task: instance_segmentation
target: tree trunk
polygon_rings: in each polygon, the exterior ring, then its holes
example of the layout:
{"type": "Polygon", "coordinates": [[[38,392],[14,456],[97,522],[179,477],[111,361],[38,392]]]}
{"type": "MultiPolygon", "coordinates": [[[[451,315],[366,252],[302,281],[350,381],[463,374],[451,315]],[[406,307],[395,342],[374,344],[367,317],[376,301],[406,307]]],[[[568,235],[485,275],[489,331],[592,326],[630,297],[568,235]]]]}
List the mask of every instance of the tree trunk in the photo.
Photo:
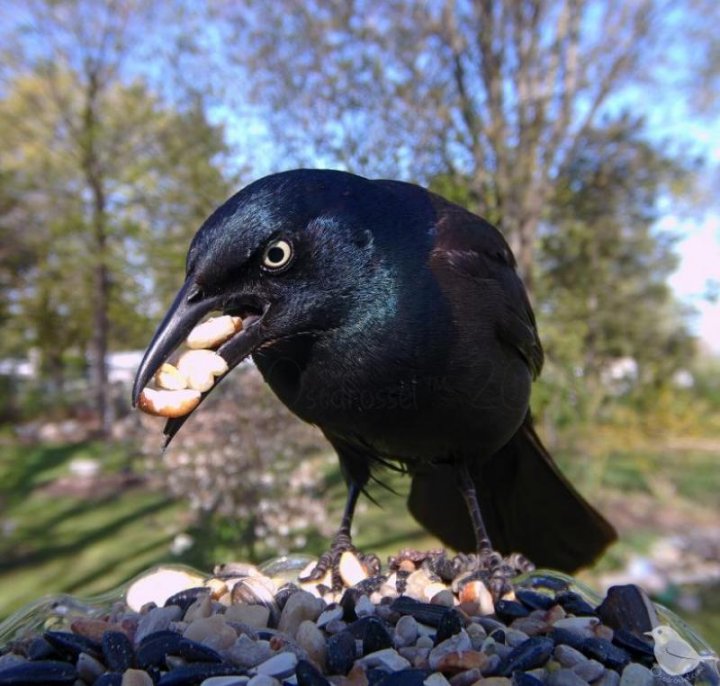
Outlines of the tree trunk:
{"type": "Polygon", "coordinates": [[[93,381],[95,402],[100,424],[100,437],[105,438],[110,436],[112,423],[111,406],[109,396],[107,362],[109,331],[110,324],[108,315],[110,292],[110,280],[108,268],[106,198],[103,177],[103,172],[96,147],[96,135],[98,123],[97,102],[100,90],[98,73],[91,68],[89,72],[83,121],[83,167],[91,198],[91,214],[90,218],[93,254],[93,280],[94,284],[92,353],[93,381]]]}
{"type": "Polygon", "coordinates": [[[103,190],[99,185],[96,194],[94,190],[93,213],[93,231],[97,260],[94,270],[94,279],[95,289],[93,305],[93,340],[94,392],[97,411],[99,415],[101,437],[106,438],[111,434],[112,418],[111,405],[109,396],[107,364],[108,341],[110,324],[108,315],[110,282],[106,259],[105,200],[103,190]]]}

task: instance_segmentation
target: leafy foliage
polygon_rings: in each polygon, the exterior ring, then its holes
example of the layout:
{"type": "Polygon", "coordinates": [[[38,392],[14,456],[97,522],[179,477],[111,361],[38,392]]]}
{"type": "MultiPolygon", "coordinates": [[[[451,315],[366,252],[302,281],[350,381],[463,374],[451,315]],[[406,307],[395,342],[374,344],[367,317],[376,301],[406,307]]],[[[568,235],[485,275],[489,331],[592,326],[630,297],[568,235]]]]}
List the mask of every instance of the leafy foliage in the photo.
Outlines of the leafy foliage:
{"type": "Polygon", "coordinates": [[[676,372],[688,364],[695,350],[685,319],[666,281],[676,266],[673,236],[653,229],[661,199],[687,175],[689,171],[645,142],[640,124],[622,118],[603,129],[590,132],[575,158],[562,170],[554,200],[548,212],[541,244],[542,287],[539,296],[542,329],[550,363],[545,379],[555,393],[569,401],[568,386],[573,388],[576,416],[597,420],[604,401],[624,393],[655,394],[659,388],[672,384],[676,372]]]}

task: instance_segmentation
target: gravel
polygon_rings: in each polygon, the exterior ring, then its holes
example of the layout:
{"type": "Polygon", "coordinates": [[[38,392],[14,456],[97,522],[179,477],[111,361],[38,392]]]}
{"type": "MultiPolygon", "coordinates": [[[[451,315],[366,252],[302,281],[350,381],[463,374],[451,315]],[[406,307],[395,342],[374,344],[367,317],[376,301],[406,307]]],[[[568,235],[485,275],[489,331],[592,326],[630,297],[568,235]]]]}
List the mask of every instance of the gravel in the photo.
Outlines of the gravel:
{"type": "MultiPolygon", "coordinates": [[[[382,574],[371,577],[362,559],[346,552],[339,575],[345,587],[332,591],[329,578],[304,584],[292,559],[259,569],[243,564],[223,565],[211,578],[172,569],[157,569],[137,579],[111,607],[60,612],[58,603],[44,618],[26,612],[26,622],[5,623],[14,630],[0,649],[0,686],[39,684],[80,686],[586,686],[720,686],[716,660],[704,659],[683,676],[669,676],[655,660],[653,641],[645,633],[660,623],[674,621],[666,611],[656,609],[641,589],[633,585],[613,587],[600,602],[563,575],[537,571],[515,579],[503,597],[494,599],[488,589],[497,587],[484,571],[474,571],[466,556],[460,564],[438,553],[399,553],[382,574]],[[170,597],[162,591],[164,571],[175,589],[170,597]]],[[[687,639],[707,658],[708,649],[691,636],[687,639]]]]}

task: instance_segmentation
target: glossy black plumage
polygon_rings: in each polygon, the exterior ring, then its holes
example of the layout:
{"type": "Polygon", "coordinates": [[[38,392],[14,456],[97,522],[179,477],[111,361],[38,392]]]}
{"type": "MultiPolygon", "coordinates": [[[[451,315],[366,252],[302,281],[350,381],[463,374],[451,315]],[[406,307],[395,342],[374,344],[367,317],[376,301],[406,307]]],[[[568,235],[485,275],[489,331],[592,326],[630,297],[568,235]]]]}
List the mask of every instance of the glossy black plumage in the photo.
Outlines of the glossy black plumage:
{"type": "MultiPolygon", "coordinates": [[[[456,549],[474,551],[477,536],[455,484],[459,465],[467,465],[491,541],[500,552],[522,552],[537,564],[569,571],[590,563],[614,538],[614,530],[572,488],[560,474],[534,432],[528,410],[531,381],[541,372],[543,354],[532,311],[510,250],[502,235],[483,219],[415,185],[386,180],[374,181],[336,171],[298,170],[263,178],[237,193],[208,219],[190,245],[186,283],[152,342],[136,378],[136,397],[159,365],[205,313],[214,309],[254,316],[254,325],[219,350],[232,367],[249,353],[278,397],[300,418],[318,425],[336,450],[351,494],[345,525],[350,523],[356,492],[366,484],[373,469],[388,463],[403,463],[414,477],[408,506],[420,523],[456,549]],[[275,272],[262,264],[264,251],[280,239],[292,247],[292,260],[275,272]]],[[[184,419],[170,421],[165,431],[171,439],[184,419]]]]}

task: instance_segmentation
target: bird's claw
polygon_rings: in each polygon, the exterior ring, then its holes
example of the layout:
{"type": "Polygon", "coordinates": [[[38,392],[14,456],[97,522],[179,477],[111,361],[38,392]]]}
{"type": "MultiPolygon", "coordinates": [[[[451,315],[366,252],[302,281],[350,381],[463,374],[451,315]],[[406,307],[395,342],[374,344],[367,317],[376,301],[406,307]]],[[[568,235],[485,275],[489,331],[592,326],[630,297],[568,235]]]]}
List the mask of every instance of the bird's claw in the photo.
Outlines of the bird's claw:
{"type": "Polygon", "coordinates": [[[381,565],[379,558],[374,554],[363,554],[355,548],[349,535],[340,533],[335,536],[329,550],[322,554],[314,568],[306,576],[299,578],[302,583],[322,582],[330,572],[331,589],[336,592],[348,585],[349,576],[343,573],[341,563],[344,553],[352,553],[364,570],[367,577],[375,576],[380,573],[381,565]]]}
{"type": "Polygon", "coordinates": [[[513,553],[505,557],[489,547],[472,554],[458,554],[452,561],[456,575],[467,574],[465,581],[480,579],[487,587],[495,601],[501,598],[512,590],[511,580],[517,576],[535,569],[535,565],[520,553],[513,553]]]}

